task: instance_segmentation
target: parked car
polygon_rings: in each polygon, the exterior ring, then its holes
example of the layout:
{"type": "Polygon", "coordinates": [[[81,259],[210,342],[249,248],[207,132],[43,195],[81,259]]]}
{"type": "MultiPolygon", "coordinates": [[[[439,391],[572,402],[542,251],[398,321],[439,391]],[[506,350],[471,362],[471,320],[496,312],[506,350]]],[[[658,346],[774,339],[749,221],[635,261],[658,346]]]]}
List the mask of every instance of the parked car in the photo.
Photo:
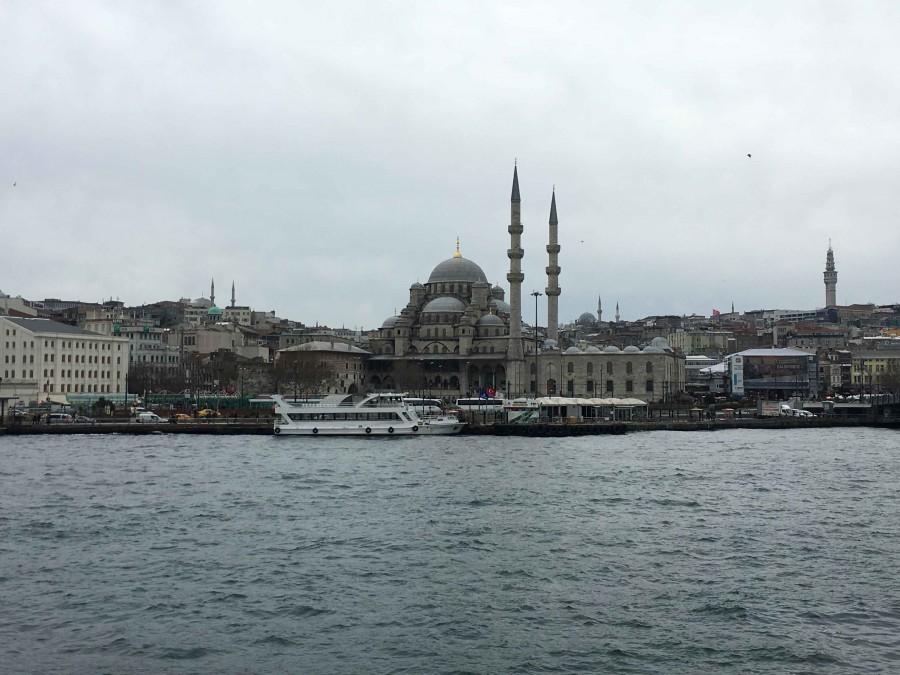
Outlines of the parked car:
{"type": "Polygon", "coordinates": [[[51,413],[47,415],[47,423],[73,423],[73,418],[70,414],[62,413],[51,413]]]}
{"type": "Polygon", "coordinates": [[[159,423],[163,422],[162,418],[154,413],[150,412],[143,412],[137,414],[135,418],[135,422],[140,423],[159,423]]]}
{"type": "Polygon", "coordinates": [[[86,416],[80,415],[76,415],[74,418],[74,422],[77,423],[93,424],[95,421],[94,419],[86,416]]]}
{"type": "Polygon", "coordinates": [[[203,409],[198,412],[198,416],[202,418],[210,418],[219,417],[222,415],[218,411],[211,409],[203,409]]]}
{"type": "Polygon", "coordinates": [[[193,419],[190,415],[183,413],[177,413],[169,418],[170,423],[187,422],[191,421],[193,419]]]}

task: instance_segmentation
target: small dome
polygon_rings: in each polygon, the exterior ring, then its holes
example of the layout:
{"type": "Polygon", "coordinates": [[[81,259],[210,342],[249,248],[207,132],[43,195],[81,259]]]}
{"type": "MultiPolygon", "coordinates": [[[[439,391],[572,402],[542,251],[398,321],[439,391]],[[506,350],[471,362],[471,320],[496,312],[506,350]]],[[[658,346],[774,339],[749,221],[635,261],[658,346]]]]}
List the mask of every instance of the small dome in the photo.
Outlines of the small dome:
{"type": "Polygon", "coordinates": [[[210,316],[218,316],[223,314],[223,310],[220,308],[214,305],[207,310],[207,314],[210,316]]]}
{"type": "Polygon", "coordinates": [[[640,353],[640,349],[634,345],[630,345],[625,347],[624,352],[627,353],[640,353]]]}
{"type": "Polygon", "coordinates": [[[588,312],[583,312],[579,317],[576,322],[577,324],[582,325],[591,325],[596,323],[596,317],[592,313],[588,312]]]}
{"type": "Polygon", "coordinates": [[[550,339],[546,339],[543,343],[543,348],[546,350],[554,350],[558,348],[558,344],[556,340],[550,339]]]}
{"type": "Polygon", "coordinates": [[[448,259],[440,263],[434,268],[429,277],[428,283],[443,282],[483,282],[487,283],[487,279],[482,269],[474,262],[460,256],[448,259]]]}
{"type": "Polygon", "coordinates": [[[463,313],[466,307],[464,303],[455,297],[446,296],[442,296],[433,299],[426,304],[421,312],[426,313],[463,313]]]}
{"type": "Polygon", "coordinates": [[[509,304],[502,300],[496,298],[490,301],[489,305],[494,308],[497,312],[501,312],[507,314],[511,314],[511,308],[509,304]]]}
{"type": "Polygon", "coordinates": [[[649,345],[642,350],[643,353],[664,353],[664,350],[652,345],[649,345]]]}
{"type": "Polygon", "coordinates": [[[417,290],[424,289],[424,285],[419,282],[415,282],[410,286],[410,290],[417,290]]]}
{"type": "Polygon", "coordinates": [[[601,350],[605,353],[620,353],[621,350],[617,347],[613,345],[610,345],[601,350]]]}
{"type": "Polygon", "coordinates": [[[582,353],[577,347],[573,346],[568,348],[564,351],[564,354],[580,354],[582,353]]]}
{"type": "Polygon", "coordinates": [[[394,326],[397,322],[399,318],[398,316],[391,316],[386,318],[381,327],[384,328],[390,328],[394,326]]]}
{"type": "Polygon", "coordinates": [[[601,353],[601,351],[598,347],[594,345],[590,345],[585,349],[585,353],[601,353]]]}
{"type": "Polygon", "coordinates": [[[505,290],[499,285],[495,285],[490,289],[491,296],[500,299],[504,298],[505,294],[505,290]]]}
{"type": "Polygon", "coordinates": [[[499,317],[495,315],[491,314],[485,314],[478,319],[477,326],[496,326],[500,327],[504,326],[503,320],[499,317]]]}
{"type": "Polygon", "coordinates": [[[671,347],[666,338],[660,336],[652,339],[650,343],[650,346],[657,348],[662,352],[671,351],[671,347]]]}

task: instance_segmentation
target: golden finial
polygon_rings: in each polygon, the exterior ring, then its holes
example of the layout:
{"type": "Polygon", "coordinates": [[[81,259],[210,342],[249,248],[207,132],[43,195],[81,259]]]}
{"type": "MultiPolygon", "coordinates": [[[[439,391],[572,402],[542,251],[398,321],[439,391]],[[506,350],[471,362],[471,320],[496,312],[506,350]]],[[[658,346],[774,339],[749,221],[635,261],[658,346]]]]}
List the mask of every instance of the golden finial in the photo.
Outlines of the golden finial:
{"type": "Polygon", "coordinates": [[[457,237],[456,242],[456,249],[453,255],[454,258],[460,258],[462,257],[460,251],[460,241],[459,237],[457,237]]]}

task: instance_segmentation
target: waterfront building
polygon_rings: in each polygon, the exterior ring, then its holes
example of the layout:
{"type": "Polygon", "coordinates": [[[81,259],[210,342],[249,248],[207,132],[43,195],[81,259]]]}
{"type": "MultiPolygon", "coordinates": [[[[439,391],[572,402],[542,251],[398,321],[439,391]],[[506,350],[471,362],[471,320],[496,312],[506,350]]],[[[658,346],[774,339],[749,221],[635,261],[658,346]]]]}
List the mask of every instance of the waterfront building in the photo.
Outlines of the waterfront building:
{"type": "Polygon", "coordinates": [[[336,394],[356,394],[366,391],[366,377],[365,362],[370,356],[369,352],[345,342],[316,340],[310,341],[280,350],[276,353],[275,374],[278,389],[283,392],[300,396],[336,394]]]}
{"type": "Polygon", "coordinates": [[[896,393],[900,392],[900,351],[890,350],[878,350],[874,351],[863,351],[852,353],[851,360],[851,389],[858,393],[883,393],[887,392],[896,393]]]}
{"type": "Polygon", "coordinates": [[[656,337],[643,349],[633,345],[621,349],[612,345],[601,348],[595,345],[588,345],[584,349],[574,346],[564,349],[554,348],[529,357],[529,393],[539,396],[557,396],[591,398],[633,398],[648,402],[667,401],[685,391],[685,356],[674,352],[663,337],[656,337]],[[535,376],[540,370],[540,378],[535,376]]]}
{"type": "Polygon", "coordinates": [[[0,366],[4,380],[34,382],[34,399],[46,400],[53,394],[63,399],[68,393],[124,394],[129,360],[129,342],[126,338],[102,335],[74,326],[42,318],[28,318],[0,316],[0,366]]]}
{"type": "Polygon", "coordinates": [[[807,352],[788,348],[771,348],[769,349],[752,349],[728,355],[725,361],[728,375],[729,391],[733,396],[740,397],[751,395],[769,399],[784,399],[793,396],[816,397],[820,391],[817,357],[807,352]]]}

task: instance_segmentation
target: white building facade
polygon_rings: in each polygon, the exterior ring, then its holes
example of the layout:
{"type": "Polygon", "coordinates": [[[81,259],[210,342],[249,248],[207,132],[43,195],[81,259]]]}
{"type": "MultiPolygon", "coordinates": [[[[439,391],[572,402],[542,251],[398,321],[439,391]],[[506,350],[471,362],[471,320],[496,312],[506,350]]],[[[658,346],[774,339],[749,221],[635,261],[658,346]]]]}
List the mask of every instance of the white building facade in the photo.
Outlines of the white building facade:
{"type": "Polygon", "coordinates": [[[125,392],[129,358],[129,341],[125,338],[101,335],[73,326],[41,318],[23,318],[0,316],[0,368],[5,382],[25,381],[35,383],[35,400],[46,400],[52,395],[63,395],[73,393],[116,394],[125,392]]]}

